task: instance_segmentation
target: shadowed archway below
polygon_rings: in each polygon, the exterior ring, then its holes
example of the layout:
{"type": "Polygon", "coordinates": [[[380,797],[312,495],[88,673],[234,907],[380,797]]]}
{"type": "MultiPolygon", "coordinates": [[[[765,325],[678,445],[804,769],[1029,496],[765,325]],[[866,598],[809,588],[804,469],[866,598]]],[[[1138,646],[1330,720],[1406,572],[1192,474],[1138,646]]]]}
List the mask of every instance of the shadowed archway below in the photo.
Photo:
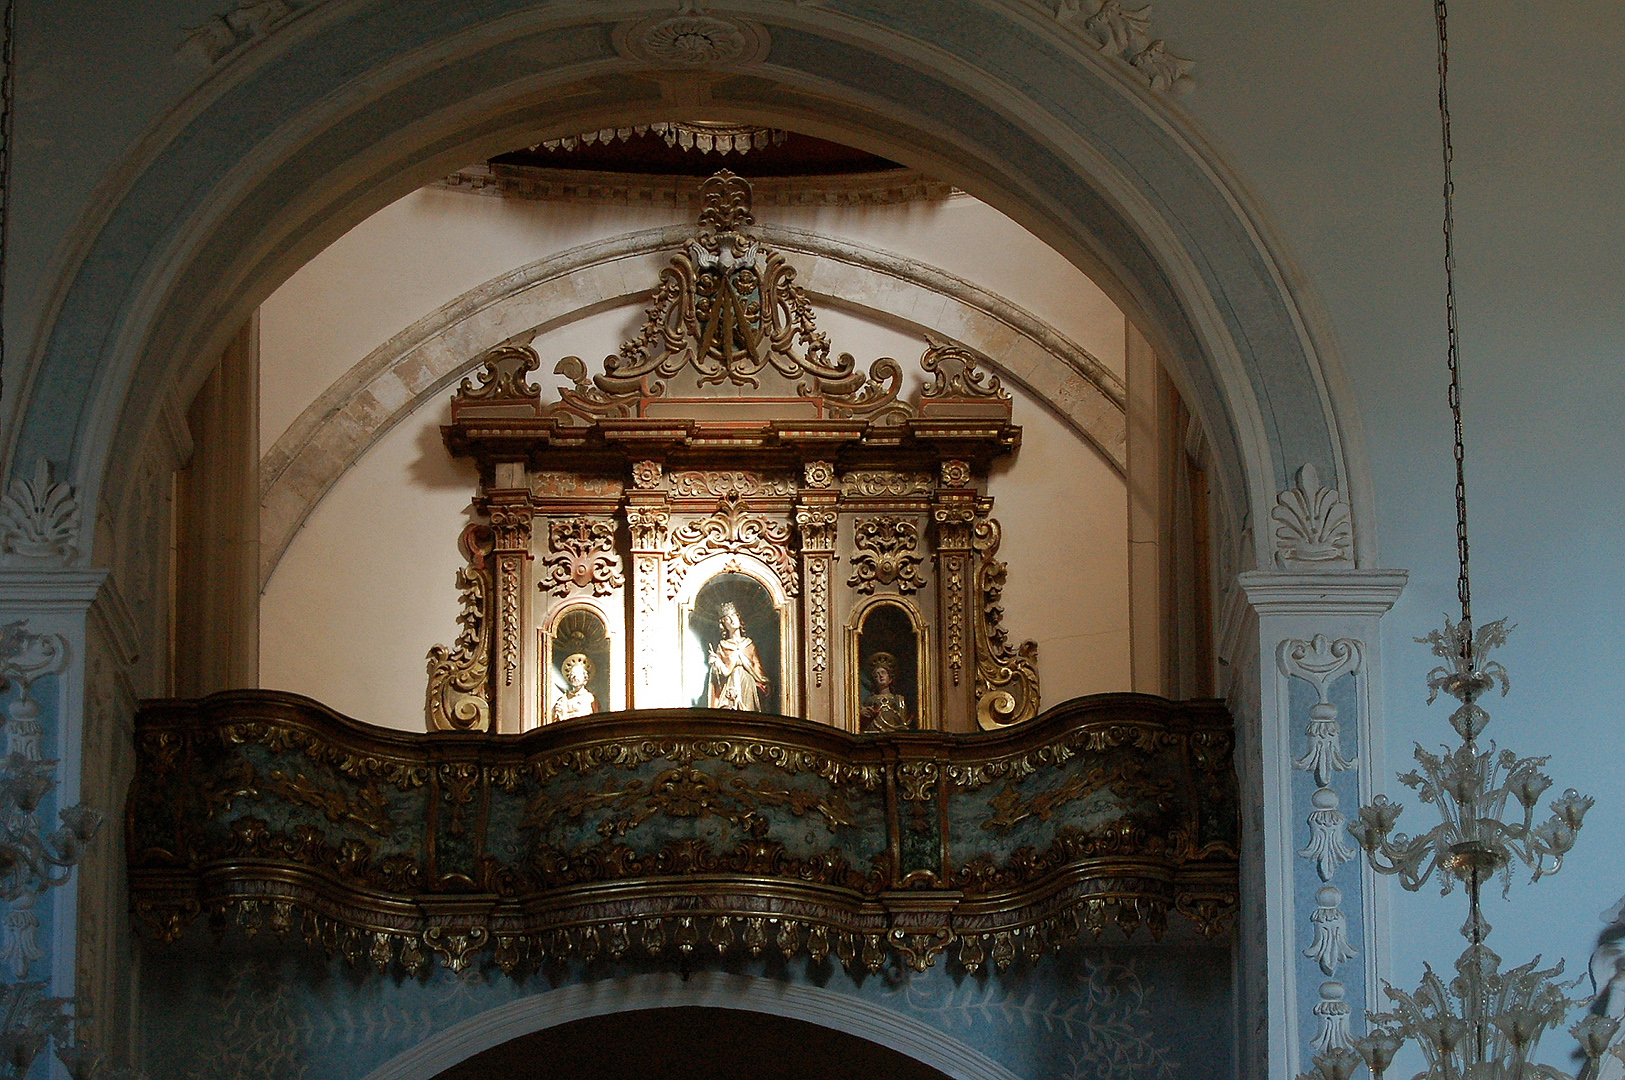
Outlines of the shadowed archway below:
{"type": "MultiPolygon", "coordinates": [[[[450,1071],[479,1059],[486,1052],[540,1033],[586,1019],[681,1008],[686,1011],[761,1014],[843,1034],[851,1043],[879,1046],[919,1067],[921,1080],[939,1075],[954,1080],[1016,1080],[1020,1078],[973,1047],[897,1011],[816,986],[741,974],[698,972],[686,977],[673,973],[650,974],[566,987],[524,997],[461,1022],[372,1071],[363,1080],[462,1080],[493,1075],[491,1070],[450,1071]]],[[[523,1074],[495,1072],[511,1080],[523,1080],[523,1074]]]]}
{"type": "Polygon", "coordinates": [[[946,1074],[877,1043],[805,1021],[775,1015],[720,1008],[678,1007],[617,1013],[577,1020],[509,1041],[442,1072],[435,1080],[488,1080],[492,1076],[515,1080],[567,1075],[573,1080],[768,1080],[850,1080],[855,1077],[883,1077],[889,1080],[946,1080],[946,1074]]]}

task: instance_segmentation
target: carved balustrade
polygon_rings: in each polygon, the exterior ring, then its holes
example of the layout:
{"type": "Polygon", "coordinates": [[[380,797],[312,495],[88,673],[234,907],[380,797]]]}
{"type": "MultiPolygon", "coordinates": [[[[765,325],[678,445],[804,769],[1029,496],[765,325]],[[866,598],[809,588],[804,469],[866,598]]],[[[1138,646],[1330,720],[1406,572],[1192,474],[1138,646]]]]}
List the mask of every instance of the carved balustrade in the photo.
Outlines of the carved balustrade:
{"type": "Polygon", "coordinates": [[[1018,728],[968,735],[920,732],[857,736],[811,721],[700,710],[623,713],[546,727],[522,736],[402,733],[362,725],[295,695],[250,690],[147,704],[137,719],[138,770],[126,810],[132,906],[153,937],[173,941],[196,918],[293,933],[366,966],[420,973],[436,959],[456,971],[488,954],[510,974],[569,957],[781,951],[876,970],[892,960],[921,971],[945,951],[965,969],[1005,965],[1107,927],[1161,937],[1173,912],[1207,935],[1220,934],[1236,904],[1236,802],[1230,718],[1221,705],[1119,695],[1073,700],[1018,728]]]}

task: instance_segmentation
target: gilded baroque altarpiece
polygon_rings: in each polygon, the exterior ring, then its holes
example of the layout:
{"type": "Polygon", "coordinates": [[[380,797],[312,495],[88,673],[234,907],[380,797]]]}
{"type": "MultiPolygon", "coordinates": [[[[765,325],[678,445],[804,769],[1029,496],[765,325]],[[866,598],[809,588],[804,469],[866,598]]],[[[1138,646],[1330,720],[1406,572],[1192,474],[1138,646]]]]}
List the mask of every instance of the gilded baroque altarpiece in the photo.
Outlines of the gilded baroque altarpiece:
{"type": "Polygon", "coordinates": [[[883,357],[861,372],[850,353],[834,355],[792,267],[753,234],[749,183],[722,172],[706,181],[697,230],[660,275],[641,330],[592,375],[581,358],[565,357],[553,369],[568,382],[550,403],[527,378],[542,362],[529,346],[500,346],[481,357],[479,372],[456,390],[443,434],[448,451],[479,463],[478,520],[462,533],[460,637],[430,652],[426,713],[429,730],[516,732],[593,713],[652,708],[718,708],[796,716],[855,731],[974,730],[1022,722],[1039,712],[1035,645],[1013,646],[1002,629],[1000,535],[986,483],[990,465],[1020,448],[1009,395],[969,351],[933,340],[921,356],[919,390],[906,396],[903,367],[883,357]]]}

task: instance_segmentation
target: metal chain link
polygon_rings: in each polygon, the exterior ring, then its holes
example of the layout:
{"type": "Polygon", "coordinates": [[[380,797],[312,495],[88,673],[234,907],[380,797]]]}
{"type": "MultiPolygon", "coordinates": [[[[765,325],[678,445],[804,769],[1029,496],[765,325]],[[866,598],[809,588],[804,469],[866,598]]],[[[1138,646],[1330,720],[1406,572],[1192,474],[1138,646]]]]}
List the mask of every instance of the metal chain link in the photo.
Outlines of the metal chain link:
{"type": "Polygon", "coordinates": [[[1452,414],[1454,433],[1453,452],[1456,472],[1455,497],[1457,517],[1456,534],[1459,569],[1457,585],[1464,630],[1463,656],[1472,662],[1471,605],[1462,412],[1459,366],[1458,328],[1454,279],[1455,266],[1453,205],[1454,189],[1452,170],[1453,152],[1448,94],[1447,0],[1434,0],[1437,37],[1438,102],[1441,125],[1441,142],[1443,169],[1443,232],[1445,252],[1447,342],[1447,364],[1450,375],[1448,402],[1452,414]]]}
{"type": "Polygon", "coordinates": [[[16,0],[4,0],[3,12],[0,16],[0,81],[0,397],[3,397],[5,358],[4,312],[7,259],[9,248],[9,224],[12,210],[11,183],[14,117],[15,56],[14,41],[16,0]]]}

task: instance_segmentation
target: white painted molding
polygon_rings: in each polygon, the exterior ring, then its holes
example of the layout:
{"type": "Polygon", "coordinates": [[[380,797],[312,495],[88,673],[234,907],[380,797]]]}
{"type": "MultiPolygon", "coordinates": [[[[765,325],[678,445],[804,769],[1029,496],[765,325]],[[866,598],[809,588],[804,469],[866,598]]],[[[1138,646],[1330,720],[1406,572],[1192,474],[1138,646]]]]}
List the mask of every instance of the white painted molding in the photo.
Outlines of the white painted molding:
{"type": "Polygon", "coordinates": [[[1384,614],[1398,598],[1408,579],[1408,572],[1401,570],[1340,570],[1319,573],[1248,571],[1238,574],[1238,581],[1253,609],[1260,615],[1316,615],[1334,610],[1339,614],[1377,616],[1384,614]]]}
{"type": "Polygon", "coordinates": [[[431,1080],[443,1071],[486,1050],[528,1034],[580,1019],[634,1010],[679,1007],[713,1007],[756,1012],[796,1019],[839,1031],[885,1046],[958,1080],[1022,1080],[1018,1076],[971,1047],[900,1012],[854,997],[814,986],[739,974],[700,972],[684,977],[674,973],[650,974],[570,986],[528,996],[459,1023],[373,1070],[363,1080],[431,1080]]]}

